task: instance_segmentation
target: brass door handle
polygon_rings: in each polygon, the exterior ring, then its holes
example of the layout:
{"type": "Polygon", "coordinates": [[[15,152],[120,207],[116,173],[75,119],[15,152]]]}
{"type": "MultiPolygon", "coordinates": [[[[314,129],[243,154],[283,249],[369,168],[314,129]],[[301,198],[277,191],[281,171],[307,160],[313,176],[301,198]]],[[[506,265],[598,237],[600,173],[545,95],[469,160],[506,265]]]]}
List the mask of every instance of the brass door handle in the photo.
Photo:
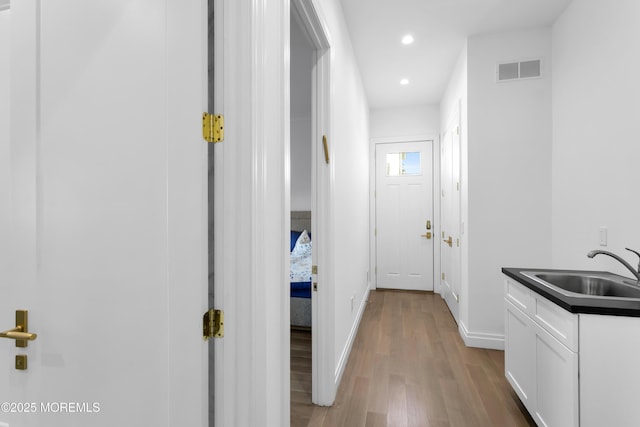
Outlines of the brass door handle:
{"type": "Polygon", "coordinates": [[[16,310],[16,324],[15,328],[2,332],[0,332],[0,338],[7,338],[16,340],[15,347],[28,347],[28,341],[32,341],[37,338],[37,334],[28,332],[28,310],[16,310]]]}
{"type": "Polygon", "coordinates": [[[23,332],[21,326],[16,327],[16,328],[2,332],[0,332],[0,338],[6,338],[18,340],[27,340],[32,341],[37,338],[37,334],[33,333],[23,332]]]}
{"type": "Polygon", "coordinates": [[[452,246],[452,242],[453,244],[452,238],[450,235],[448,239],[443,239],[443,241],[449,245],[451,248],[452,246]]]}
{"type": "Polygon", "coordinates": [[[432,233],[430,232],[426,232],[426,234],[423,234],[419,236],[421,237],[425,237],[427,239],[431,239],[432,235],[432,233]]]}

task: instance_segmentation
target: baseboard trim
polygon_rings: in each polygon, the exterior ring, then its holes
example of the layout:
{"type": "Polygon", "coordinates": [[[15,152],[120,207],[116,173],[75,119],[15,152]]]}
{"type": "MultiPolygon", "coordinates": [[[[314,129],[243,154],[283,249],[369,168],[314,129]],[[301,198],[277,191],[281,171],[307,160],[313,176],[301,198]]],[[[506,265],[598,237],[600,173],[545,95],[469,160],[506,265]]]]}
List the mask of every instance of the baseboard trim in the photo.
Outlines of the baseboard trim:
{"type": "Polygon", "coordinates": [[[470,332],[464,323],[460,320],[459,325],[459,332],[466,346],[471,347],[499,350],[504,350],[504,335],[470,332]]]}
{"type": "Polygon", "coordinates": [[[368,284],[363,298],[360,305],[355,321],[351,330],[345,347],[340,357],[335,373],[335,380],[334,384],[335,388],[335,395],[340,384],[344,371],[346,367],[353,343],[357,334],[361,320],[369,298],[370,288],[370,284],[368,284]]]}

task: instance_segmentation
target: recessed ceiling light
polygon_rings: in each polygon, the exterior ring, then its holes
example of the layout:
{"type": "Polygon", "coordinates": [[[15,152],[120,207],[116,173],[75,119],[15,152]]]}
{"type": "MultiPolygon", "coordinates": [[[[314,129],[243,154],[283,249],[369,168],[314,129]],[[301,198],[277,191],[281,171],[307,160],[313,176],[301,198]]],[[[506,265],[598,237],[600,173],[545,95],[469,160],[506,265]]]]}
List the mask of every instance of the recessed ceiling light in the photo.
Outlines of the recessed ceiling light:
{"type": "Polygon", "coordinates": [[[407,78],[403,78],[400,82],[401,85],[407,85],[409,84],[409,80],[407,78]]]}
{"type": "Polygon", "coordinates": [[[404,45],[408,45],[414,42],[414,39],[412,35],[408,34],[402,38],[402,42],[404,45]]]}

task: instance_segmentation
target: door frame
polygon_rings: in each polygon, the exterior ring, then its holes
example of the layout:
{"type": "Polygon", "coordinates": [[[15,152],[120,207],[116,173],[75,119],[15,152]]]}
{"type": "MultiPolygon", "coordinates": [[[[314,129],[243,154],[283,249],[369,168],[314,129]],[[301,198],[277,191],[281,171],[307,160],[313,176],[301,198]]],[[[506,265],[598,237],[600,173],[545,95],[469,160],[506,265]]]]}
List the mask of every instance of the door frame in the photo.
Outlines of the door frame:
{"type": "MultiPolygon", "coordinates": [[[[376,235],[375,231],[376,223],[376,178],[375,174],[376,170],[376,144],[428,141],[432,142],[432,176],[433,190],[432,194],[433,220],[433,230],[434,236],[439,236],[441,232],[440,203],[440,197],[435,197],[436,194],[440,195],[440,138],[438,134],[418,134],[420,135],[389,137],[381,137],[371,138],[370,149],[370,243],[370,265],[373,266],[371,276],[371,290],[377,289],[377,268],[376,235]]],[[[440,261],[440,245],[433,244],[433,280],[435,293],[440,293],[441,262],[440,261]]]]}
{"type": "Polygon", "coordinates": [[[225,335],[214,347],[215,426],[264,425],[289,425],[290,416],[289,249],[290,206],[288,166],[289,126],[289,59],[288,55],[290,10],[288,2],[250,2],[230,0],[216,0],[214,18],[216,70],[214,86],[215,114],[224,114],[225,140],[214,147],[214,249],[214,293],[216,297],[216,308],[225,311],[225,335]]]}
{"type": "MultiPolygon", "coordinates": [[[[290,135],[290,63],[289,52],[290,2],[240,2],[233,0],[215,0],[216,61],[215,94],[216,113],[225,115],[225,142],[215,145],[214,176],[214,250],[217,255],[214,264],[214,290],[217,308],[225,310],[225,336],[214,349],[216,412],[215,425],[290,425],[290,287],[289,283],[290,229],[290,178],[289,157],[290,135]]],[[[318,170],[318,202],[325,215],[317,214],[326,223],[318,223],[319,233],[315,239],[326,238],[319,254],[318,276],[323,278],[322,292],[318,292],[313,312],[322,312],[323,323],[314,325],[318,333],[317,346],[321,354],[317,359],[317,404],[331,404],[336,390],[332,368],[333,355],[333,266],[331,262],[333,226],[332,205],[334,167],[331,162],[318,170]]],[[[330,118],[331,104],[330,81],[330,40],[325,22],[315,0],[295,0],[306,13],[315,37],[324,34],[327,47],[319,58],[317,104],[317,130],[331,139],[330,118]]],[[[333,149],[329,143],[329,156],[333,159],[333,149]]]]}

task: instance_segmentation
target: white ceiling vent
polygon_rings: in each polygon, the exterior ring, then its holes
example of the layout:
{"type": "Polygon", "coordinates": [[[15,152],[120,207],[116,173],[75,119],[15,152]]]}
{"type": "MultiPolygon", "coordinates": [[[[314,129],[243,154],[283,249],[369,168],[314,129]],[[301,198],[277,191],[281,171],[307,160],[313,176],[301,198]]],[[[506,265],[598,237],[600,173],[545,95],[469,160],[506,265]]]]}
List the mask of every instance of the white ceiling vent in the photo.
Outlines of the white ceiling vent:
{"type": "Polygon", "coordinates": [[[535,60],[529,60],[520,62],[502,63],[497,65],[496,73],[497,81],[499,82],[533,78],[537,78],[541,77],[541,62],[540,58],[535,60]]]}

